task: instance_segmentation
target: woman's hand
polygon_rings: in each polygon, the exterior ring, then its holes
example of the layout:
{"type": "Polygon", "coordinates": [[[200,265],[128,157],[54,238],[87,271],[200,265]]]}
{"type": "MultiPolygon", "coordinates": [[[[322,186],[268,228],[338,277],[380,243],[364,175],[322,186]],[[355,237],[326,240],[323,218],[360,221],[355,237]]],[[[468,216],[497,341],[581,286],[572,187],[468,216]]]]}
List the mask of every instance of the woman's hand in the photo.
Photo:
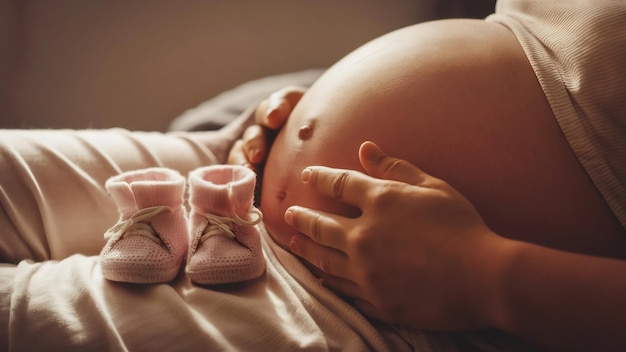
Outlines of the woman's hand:
{"type": "Polygon", "coordinates": [[[246,129],[241,139],[236,142],[230,152],[226,163],[236,165],[245,165],[255,171],[260,164],[265,161],[272,141],[272,132],[280,129],[285,123],[293,110],[307,89],[300,87],[291,86],[280,90],[272,94],[266,99],[261,102],[255,111],[255,124],[246,129]]]}
{"type": "Polygon", "coordinates": [[[294,237],[290,244],[291,250],[324,272],[324,283],[333,290],[354,300],[355,305],[367,315],[389,322],[427,329],[452,330],[490,326],[493,319],[489,314],[498,312],[498,277],[501,273],[501,260],[507,252],[501,245],[507,241],[491,232],[470,202],[445,182],[428,175],[406,161],[387,156],[372,142],[366,142],[360,147],[359,156],[364,168],[370,176],[358,172],[316,166],[305,169],[302,175],[303,182],[325,195],[360,208],[363,214],[356,218],[347,218],[297,206],[290,207],[285,214],[285,220],[301,234],[294,237]]]}

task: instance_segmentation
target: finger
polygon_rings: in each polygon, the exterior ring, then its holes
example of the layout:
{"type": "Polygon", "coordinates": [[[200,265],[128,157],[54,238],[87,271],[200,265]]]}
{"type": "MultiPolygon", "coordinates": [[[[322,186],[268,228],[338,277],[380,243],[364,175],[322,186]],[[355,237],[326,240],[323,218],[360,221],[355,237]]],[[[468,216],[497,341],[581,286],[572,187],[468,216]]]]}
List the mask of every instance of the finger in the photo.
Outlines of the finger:
{"type": "Polygon", "coordinates": [[[279,92],[289,104],[292,111],[301,99],[305,93],[307,89],[306,87],[298,86],[289,86],[279,91],[279,92]]]}
{"type": "Polygon", "coordinates": [[[244,166],[256,171],[256,168],[248,161],[243,149],[243,140],[237,140],[234,144],[229,153],[227,160],[227,164],[234,165],[239,165],[244,166]]]}
{"type": "Polygon", "coordinates": [[[303,235],[294,235],[289,243],[289,247],[292,253],[302,258],[328,275],[344,278],[350,277],[351,273],[351,269],[350,263],[347,257],[344,253],[334,249],[317,244],[307,237],[303,235]]]}
{"type": "Polygon", "coordinates": [[[268,105],[269,103],[269,98],[261,101],[256,108],[254,113],[255,117],[255,123],[262,126],[268,127],[267,116],[270,112],[270,109],[268,105]]]}
{"type": "Polygon", "coordinates": [[[319,192],[342,202],[356,206],[362,209],[368,192],[379,180],[357,171],[352,170],[338,169],[320,166],[312,166],[304,169],[302,173],[302,182],[316,188],[319,192]]]}
{"type": "Polygon", "coordinates": [[[258,125],[250,125],[245,131],[242,138],[243,140],[243,146],[242,148],[247,159],[250,163],[255,164],[259,164],[265,159],[267,151],[267,135],[265,129],[258,125]]]}
{"type": "Polygon", "coordinates": [[[227,163],[231,165],[239,165],[245,162],[247,162],[247,159],[244,153],[243,148],[243,140],[239,139],[233,144],[233,146],[230,151],[227,159],[227,163]]]}
{"type": "Polygon", "coordinates": [[[346,247],[346,237],[344,227],[340,221],[338,216],[333,215],[298,206],[290,206],[284,214],[285,221],[299,232],[305,235],[318,244],[336,249],[345,253],[346,247]]]}
{"type": "Polygon", "coordinates": [[[362,143],[359,149],[359,158],[362,165],[368,175],[377,178],[402,182],[415,185],[422,185],[430,176],[425,173],[415,166],[407,161],[386,155],[374,142],[367,141],[362,143]]]}
{"type": "Polygon", "coordinates": [[[303,95],[306,89],[302,87],[293,86],[289,86],[271,94],[269,97],[261,102],[255,111],[255,120],[257,124],[275,130],[281,128],[287,120],[289,116],[303,95]]]}

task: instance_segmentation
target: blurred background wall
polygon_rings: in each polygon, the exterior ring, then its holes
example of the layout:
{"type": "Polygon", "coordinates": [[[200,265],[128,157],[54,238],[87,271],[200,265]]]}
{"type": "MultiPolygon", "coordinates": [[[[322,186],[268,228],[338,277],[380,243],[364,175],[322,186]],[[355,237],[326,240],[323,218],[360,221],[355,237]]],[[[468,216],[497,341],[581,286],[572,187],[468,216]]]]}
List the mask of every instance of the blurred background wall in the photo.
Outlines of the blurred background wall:
{"type": "Polygon", "coordinates": [[[92,128],[121,127],[140,130],[164,130],[175,116],[225,90],[252,79],[310,68],[327,67],[363,43],[392,30],[422,21],[446,17],[483,17],[492,11],[494,1],[488,0],[315,0],[31,0],[0,0],[0,128],[92,128]]]}

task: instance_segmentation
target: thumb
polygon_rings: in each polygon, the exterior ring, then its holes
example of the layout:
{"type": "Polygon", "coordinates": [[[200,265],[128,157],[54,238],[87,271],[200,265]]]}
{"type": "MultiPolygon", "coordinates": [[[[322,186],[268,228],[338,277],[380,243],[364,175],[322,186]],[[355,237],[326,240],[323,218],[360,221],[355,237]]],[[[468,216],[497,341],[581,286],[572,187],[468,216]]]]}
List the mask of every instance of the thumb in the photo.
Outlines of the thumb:
{"type": "Polygon", "coordinates": [[[369,175],[376,178],[397,181],[415,185],[420,185],[424,180],[428,176],[422,171],[408,161],[386,155],[376,144],[370,141],[363,142],[359,149],[359,157],[361,164],[367,173],[369,175]]]}

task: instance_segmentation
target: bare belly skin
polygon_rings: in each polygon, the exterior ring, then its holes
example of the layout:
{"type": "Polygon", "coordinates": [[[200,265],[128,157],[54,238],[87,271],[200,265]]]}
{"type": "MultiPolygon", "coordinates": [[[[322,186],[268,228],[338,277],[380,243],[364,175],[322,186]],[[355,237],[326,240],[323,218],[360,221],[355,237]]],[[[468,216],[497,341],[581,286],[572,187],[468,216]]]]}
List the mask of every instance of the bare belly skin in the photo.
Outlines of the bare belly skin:
{"type": "Polygon", "coordinates": [[[449,183],[472,201],[490,228],[503,236],[569,251],[612,257],[626,257],[626,235],[581,167],[562,134],[522,49],[513,34],[503,26],[478,20],[447,20],[416,25],[389,34],[365,45],[336,64],[307,92],[274,142],[265,167],[261,204],[268,230],[279,244],[287,246],[294,231],[282,219],[287,206],[296,205],[354,216],[359,213],[353,208],[308,191],[301,186],[300,173],[306,167],[314,164],[362,171],[357,156],[358,146],[365,140],[375,141],[387,154],[408,160],[426,172],[449,183]]]}

